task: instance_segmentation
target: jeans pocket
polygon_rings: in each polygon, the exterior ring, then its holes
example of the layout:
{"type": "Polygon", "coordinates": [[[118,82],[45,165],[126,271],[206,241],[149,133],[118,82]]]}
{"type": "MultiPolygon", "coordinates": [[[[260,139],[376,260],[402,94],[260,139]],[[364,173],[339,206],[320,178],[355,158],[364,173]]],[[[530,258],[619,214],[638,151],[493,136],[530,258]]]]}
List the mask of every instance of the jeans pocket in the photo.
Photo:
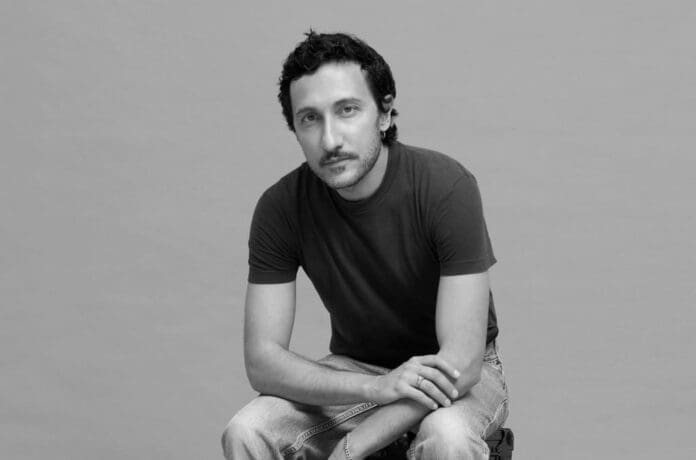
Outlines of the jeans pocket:
{"type": "Polygon", "coordinates": [[[503,389],[507,392],[507,384],[505,380],[505,376],[503,364],[500,357],[497,344],[494,342],[487,346],[484,356],[483,364],[490,367],[497,373],[502,385],[503,389]]]}
{"type": "Polygon", "coordinates": [[[484,354],[483,362],[497,369],[502,372],[502,363],[499,356],[496,343],[492,342],[492,343],[488,344],[484,354]]]}

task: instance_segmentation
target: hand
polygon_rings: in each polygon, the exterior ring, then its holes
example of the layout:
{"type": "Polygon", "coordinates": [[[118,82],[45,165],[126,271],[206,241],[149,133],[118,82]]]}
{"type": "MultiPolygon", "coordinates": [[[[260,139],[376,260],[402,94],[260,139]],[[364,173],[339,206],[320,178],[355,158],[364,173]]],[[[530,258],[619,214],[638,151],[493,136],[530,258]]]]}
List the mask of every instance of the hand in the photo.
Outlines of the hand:
{"type": "Polygon", "coordinates": [[[458,393],[453,383],[459,376],[459,372],[443,359],[436,355],[426,355],[413,357],[387,374],[375,377],[374,383],[370,389],[371,395],[370,399],[379,404],[388,404],[399,399],[408,398],[416,401],[433,410],[441,406],[451,406],[451,398],[458,398],[458,393]]]}

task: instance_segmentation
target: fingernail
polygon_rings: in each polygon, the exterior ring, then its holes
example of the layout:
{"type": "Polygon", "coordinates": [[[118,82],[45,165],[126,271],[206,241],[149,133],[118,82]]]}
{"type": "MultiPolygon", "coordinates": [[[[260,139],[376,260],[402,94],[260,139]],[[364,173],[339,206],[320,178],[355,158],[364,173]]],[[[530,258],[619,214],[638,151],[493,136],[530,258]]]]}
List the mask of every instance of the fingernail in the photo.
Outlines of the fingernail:
{"type": "Polygon", "coordinates": [[[451,401],[448,399],[446,399],[446,406],[451,406],[451,401]]]}
{"type": "Polygon", "coordinates": [[[432,409],[438,409],[438,406],[435,402],[432,407],[434,408],[432,409]]]}
{"type": "Polygon", "coordinates": [[[457,370],[454,371],[454,375],[457,379],[460,375],[460,372],[457,370]]]}
{"type": "Polygon", "coordinates": [[[452,393],[452,395],[455,399],[458,395],[458,392],[459,391],[455,390],[452,393]]]}

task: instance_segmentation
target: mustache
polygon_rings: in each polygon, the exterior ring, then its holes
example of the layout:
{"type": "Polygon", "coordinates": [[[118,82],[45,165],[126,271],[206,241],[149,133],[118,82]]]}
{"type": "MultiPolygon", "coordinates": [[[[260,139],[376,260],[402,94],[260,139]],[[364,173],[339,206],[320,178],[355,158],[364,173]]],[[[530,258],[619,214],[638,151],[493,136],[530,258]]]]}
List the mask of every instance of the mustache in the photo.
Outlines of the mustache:
{"type": "Polygon", "coordinates": [[[355,159],[359,158],[358,155],[353,154],[348,152],[338,151],[331,151],[324,154],[320,160],[320,166],[324,166],[340,161],[348,159],[355,159]]]}

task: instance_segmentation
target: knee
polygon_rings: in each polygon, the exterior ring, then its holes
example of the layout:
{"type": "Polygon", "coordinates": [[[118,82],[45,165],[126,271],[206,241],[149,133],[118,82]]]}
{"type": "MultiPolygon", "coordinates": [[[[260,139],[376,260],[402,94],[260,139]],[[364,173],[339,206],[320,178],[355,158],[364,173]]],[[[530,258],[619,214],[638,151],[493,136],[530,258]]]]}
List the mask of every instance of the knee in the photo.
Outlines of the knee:
{"type": "Polygon", "coordinates": [[[440,409],[429,414],[422,422],[417,436],[412,447],[415,458],[420,459],[440,458],[453,459],[487,460],[489,456],[489,448],[485,442],[472,427],[467,426],[462,420],[461,416],[450,411],[440,409]]]}
{"type": "Polygon", "coordinates": [[[252,458],[256,458],[258,446],[264,443],[262,433],[252,425],[243,420],[242,417],[234,416],[224,429],[221,439],[223,453],[226,459],[252,458]]]}

